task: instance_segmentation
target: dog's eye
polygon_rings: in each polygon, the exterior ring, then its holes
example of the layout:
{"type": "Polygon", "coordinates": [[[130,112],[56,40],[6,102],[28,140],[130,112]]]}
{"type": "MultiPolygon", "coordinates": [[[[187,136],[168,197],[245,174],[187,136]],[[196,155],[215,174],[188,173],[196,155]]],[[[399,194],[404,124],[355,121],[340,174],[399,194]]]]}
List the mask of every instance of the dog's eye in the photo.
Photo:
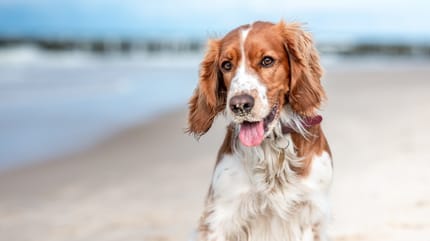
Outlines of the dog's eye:
{"type": "Polygon", "coordinates": [[[265,56],[261,61],[261,66],[264,67],[271,67],[273,65],[274,61],[274,59],[273,58],[269,56],[265,56]]]}
{"type": "Polygon", "coordinates": [[[231,70],[233,65],[232,64],[230,61],[225,61],[223,62],[222,62],[221,66],[225,71],[229,71],[231,70]]]}

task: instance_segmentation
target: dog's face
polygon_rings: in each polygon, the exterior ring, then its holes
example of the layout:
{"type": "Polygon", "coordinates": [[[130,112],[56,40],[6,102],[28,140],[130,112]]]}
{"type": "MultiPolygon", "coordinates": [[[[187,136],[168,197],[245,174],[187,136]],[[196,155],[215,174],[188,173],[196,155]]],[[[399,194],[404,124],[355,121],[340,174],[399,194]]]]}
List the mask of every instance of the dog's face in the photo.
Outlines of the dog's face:
{"type": "Polygon", "coordinates": [[[290,105],[292,110],[301,115],[307,116],[312,115],[319,106],[324,94],[320,84],[321,70],[318,57],[309,35],[300,29],[298,24],[288,25],[282,22],[278,24],[263,22],[258,22],[251,25],[244,25],[230,32],[223,39],[210,41],[207,53],[201,65],[199,85],[190,101],[189,124],[189,131],[199,136],[205,133],[210,127],[216,115],[224,110],[239,130],[239,138],[245,146],[258,146],[280,121],[280,112],[284,110],[284,105],[290,105]]]}

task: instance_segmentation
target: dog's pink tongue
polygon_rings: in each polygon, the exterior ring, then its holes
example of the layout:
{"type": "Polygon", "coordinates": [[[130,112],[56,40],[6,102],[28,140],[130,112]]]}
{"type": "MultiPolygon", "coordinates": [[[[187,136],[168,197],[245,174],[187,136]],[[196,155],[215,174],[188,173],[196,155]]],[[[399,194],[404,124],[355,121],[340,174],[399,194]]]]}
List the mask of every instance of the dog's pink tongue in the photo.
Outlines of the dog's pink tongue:
{"type": "Polygon", "coordinates": [[[243,145],[248,146],[256,146],[260,144],[263,140],[264,136],[264,132],[263,121],[259,121],[261,122],[252,122],[254,123],[246,122],[242,123],[240,127],[239,138],[243,145]]]}

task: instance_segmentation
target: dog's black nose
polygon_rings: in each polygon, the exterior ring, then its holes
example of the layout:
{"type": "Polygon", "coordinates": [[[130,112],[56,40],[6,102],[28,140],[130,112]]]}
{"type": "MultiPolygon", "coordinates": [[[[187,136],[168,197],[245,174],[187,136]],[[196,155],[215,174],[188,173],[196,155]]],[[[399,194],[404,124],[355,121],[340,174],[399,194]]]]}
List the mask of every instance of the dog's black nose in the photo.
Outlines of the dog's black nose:
{"type": "Polygon", "coordinates": [[[251,96],[247,94],[241,94],[243,95],[238,95],[231,98],[230,101],[229,106],[233,113],[238,114],[245,114],[249,113],[252,109],[254,105],[254,98],[251,96]]]}

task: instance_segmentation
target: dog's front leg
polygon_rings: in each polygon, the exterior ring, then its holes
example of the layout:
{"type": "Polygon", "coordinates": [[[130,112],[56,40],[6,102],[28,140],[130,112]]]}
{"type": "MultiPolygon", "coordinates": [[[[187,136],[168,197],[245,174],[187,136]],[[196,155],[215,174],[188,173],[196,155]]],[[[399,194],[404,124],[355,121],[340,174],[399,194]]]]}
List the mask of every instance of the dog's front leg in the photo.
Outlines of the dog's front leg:
{"type": "Polygon", "coordinates": [[[249,178],[241,162],[237,156],[229,154],[230,155],[224,155],[218,163],[215,169],[206,203],[204,212],[201,218],[199,228],[199,240],[204,241],[223,241],[236,240],[234,241],[246,240],[246,230],[245,226],[248,219],[252,212],[250,203],[253,200],[249,178]]]}

